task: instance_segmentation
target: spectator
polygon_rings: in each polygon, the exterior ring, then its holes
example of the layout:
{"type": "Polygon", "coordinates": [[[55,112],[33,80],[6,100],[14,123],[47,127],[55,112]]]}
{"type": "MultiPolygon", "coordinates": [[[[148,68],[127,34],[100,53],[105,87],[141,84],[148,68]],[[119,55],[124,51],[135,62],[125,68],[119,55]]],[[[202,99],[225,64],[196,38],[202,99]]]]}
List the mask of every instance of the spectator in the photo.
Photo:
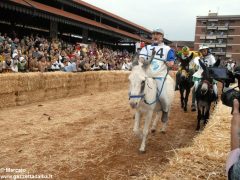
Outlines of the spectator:
{"type": "Polygon", "coordinates": [[[11,59],[10,55],[9,54],[5,56],[5,60],[3,62],[3,72],[12,72],[11,67],[12,62],[11,59]]]}
{"type": "Polygon", "coordinates": [[[36,35],[37,36],[30,35],[19,38],[14,31],[11,38],[5,33],[3,36],[0,32],[0,68],[2,67],[3,72],[12,72],[41,71],[41,72],[50,71],[63,70],[64,66],[62,62],[67,58],[71,58],[68,60],[67,69],[72,65],[72,71],[104,70],[121,70],[125,58],[129,59],[129,62],[126,62],[126,65],[130,65],[131,61],[130,62],[131,56],[127,51],[114,51],[108,48],[97,48],[97,44],[93,43],[90,45],[82,45],[78,43],[76,45],[72,45],[65,42],[59,40],[55,40],[49,41],[42,36],[36,35]],[[9,61],[9,55],[13,59],[9,61]]]}
{"type": "Polygon", "coordinates": [[[240,178],[240,149],[239,144],[240,122],[239,103],[239,102],[236,98],[234,101],[233,112],[233,116],[231,122],[231,151],[229,154],[226,164],[226,171],[229,180],[239,180],[240,178]]]}
{"type": "Polygon", "coordinates": [[[26,72],[26,67],[27,63],[26,59],[22,56],[19,58],[18,67],[18,71],[21,72],[26,72]]]}

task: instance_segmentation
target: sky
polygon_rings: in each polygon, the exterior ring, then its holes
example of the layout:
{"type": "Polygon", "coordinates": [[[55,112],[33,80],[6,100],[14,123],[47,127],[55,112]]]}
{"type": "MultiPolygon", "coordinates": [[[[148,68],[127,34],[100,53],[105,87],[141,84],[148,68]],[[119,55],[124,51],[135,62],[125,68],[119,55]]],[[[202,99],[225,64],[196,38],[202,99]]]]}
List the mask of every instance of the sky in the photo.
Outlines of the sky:
{"type": "Polygon", "coordinates": [[[181,40],[186,41],[194,41],[196,18],[196,16],[207,16],[209,11],[214,12],[218,12],[219,15],[240,15],[240,0],[82,0],[88,3],[110,12],[128,20],[144,27],[150,30],[158,27],[163,29],[165,33],[165,38],[166,38],[172,41],[177,41],[181,40]]]}

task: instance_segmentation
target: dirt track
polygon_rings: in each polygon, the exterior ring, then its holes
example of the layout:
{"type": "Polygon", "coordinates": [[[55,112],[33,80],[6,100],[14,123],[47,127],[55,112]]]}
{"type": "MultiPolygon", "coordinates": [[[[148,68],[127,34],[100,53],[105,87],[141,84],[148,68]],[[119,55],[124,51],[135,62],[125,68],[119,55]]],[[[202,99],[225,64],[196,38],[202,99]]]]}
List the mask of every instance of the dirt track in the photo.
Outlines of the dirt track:
{"type": "Polygon", "coordinates": [[[94,179],[98,180],[103,179],[146,179],[154,174],[160,175],[169,158],[174,155],[173,149],[183,147],[189,145],[195,133],[196,121],[196,113],[189,112],[185,114],[180,108],[178,92],[170,116],[169,126],[166,134],[161,134],[158,130],[155,135],[150,134],[146,154],[139,154],[138,149],[141,142],[132,134],[133,120],[133,112],[128,103],[127,90],[120,90],[118,91],[111,91],[94,94],[87,94],[76,97],[45,102],[0,110],[0,168],[24,168],[31,174],[52,174],[54,179],[75,180],[94,179]]]}

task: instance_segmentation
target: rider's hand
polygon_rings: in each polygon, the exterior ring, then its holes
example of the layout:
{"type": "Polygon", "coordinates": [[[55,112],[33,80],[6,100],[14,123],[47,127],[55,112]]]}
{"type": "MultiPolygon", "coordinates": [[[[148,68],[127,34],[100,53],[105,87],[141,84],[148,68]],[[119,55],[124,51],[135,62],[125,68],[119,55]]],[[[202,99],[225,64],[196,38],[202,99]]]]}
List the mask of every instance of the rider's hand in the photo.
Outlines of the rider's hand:
{"type": "Polygon", "coordinates": [[[174,61],[167,61],[166,64],[168,67],[173,67],[174,63],[174,61]]]}
{"type": "Polygon", "coordinates": [[[233,116],[239,116],[240,115],[239,108],[239,101],[236,99],[234,99],[233,106],[233,116]]]}

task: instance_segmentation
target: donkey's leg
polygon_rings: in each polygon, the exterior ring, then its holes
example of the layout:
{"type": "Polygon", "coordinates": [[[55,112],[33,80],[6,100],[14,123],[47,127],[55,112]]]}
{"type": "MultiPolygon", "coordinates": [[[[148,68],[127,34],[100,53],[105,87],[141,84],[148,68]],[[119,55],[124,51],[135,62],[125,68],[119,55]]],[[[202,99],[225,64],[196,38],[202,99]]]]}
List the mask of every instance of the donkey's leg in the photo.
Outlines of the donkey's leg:
{"type": "Polygon", "coordinates": [[[162,127],[160,131],[160,132],[165,133],[166,131],[168,120],[168,113],[170,112],[166,112],[162,111],[162,118],[161,119],[162,123],[162,127]]]}
{"type": "Polygon", "coordinates": [[[140,127],[140,123],[141,117],[140,112],[138,109],[135,114],[135,119],[134,126],[133,130],[134,134],[140,138],[142,138],[142,134],[139,127],[140,127]]]}
{"type": "Polygon", "coordinates": [[[153,111],[149,111],[146,115],[145,120],[143,131],[143,136],[141,145],[139,151],[143,153],[144,151],[145,153],[146,142],[149,128],[152,118],[153,111]]]}
{"type": "Polygon", "coordinates": [[[190,90],[189,87],[188,89],[187,87],[186,92],[185,98],[184,101],[185,99],[184,109],[185,113],[187,110],[188,98],[189,98],[190,90]]]}
{"type": "Polygon", "coordinates": [[[184,90],[181,86],[180,89],[180,98],[181,104],[181,108],[184,108],[184,90]]]}
{"type": "Polygon", "coordinates": [[[200,123],[201,119],[202,116],[200,107],[198,105],[198,112],[197,119],[198,123],[197,121],[197,126],[196,130],[199,131],[200,127],[200,123]]]}
{"type": "Polygon", "coordinates": [[[191,111],[196,111],[196,90],[195,86],[193,86],[192,91],[192,100],[191,111]]]}
{"type": "Polygon", "coordinates": [[[206,126],[207,122],[208,122],[210,109],[211,105],[210,104],[207,108],[206,106],[204,117],[204,126],[206,126]]]}
{"type": "Polygon", "coordinates": [[[160,118],[160,113],[162,112],[158,111],[156,112],[156,116],[154,120],[151,128],[151,132],[154,133],[156,132],[156,128],[159,120],[160,118]]]}

